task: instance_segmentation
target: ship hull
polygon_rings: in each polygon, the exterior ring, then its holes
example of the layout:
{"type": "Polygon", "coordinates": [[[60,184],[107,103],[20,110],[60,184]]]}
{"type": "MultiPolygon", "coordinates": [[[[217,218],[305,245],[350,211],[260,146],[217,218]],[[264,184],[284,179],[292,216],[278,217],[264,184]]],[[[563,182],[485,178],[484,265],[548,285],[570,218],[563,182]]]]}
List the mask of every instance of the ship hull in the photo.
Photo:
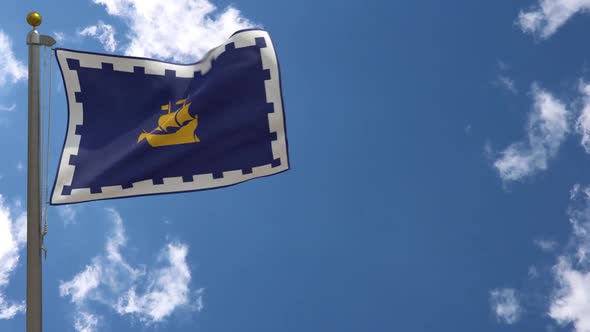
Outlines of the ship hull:
{"type": "Polygon", "coordinates": [[[138,139],[138,143],[145,139],[151,147],[158,147],[175,145],[184,144],[195,143],[200,142],[200,139],[196,136],[195,132],[199,121],[195,118],[189,122],[185,125],[180,128],[174,133],[164,134],[142,133],[138,139]]]}

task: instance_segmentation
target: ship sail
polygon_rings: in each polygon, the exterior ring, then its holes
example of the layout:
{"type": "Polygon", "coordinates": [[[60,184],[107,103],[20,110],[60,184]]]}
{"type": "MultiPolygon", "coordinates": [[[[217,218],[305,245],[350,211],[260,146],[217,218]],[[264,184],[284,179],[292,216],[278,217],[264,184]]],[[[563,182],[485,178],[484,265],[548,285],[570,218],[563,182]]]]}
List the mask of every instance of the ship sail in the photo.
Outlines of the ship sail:
{"type": "Polygon", "coordinates": [[[173,113],[165,114],[159,117],[158,122],[159,129],[166,132],[170,128],[178,128],[184,125],[184,123],[193,119],[193,118],[189,113],[189,108],[192,103],[188,103],[183,105],[180,109],[173,113]]]}
{"type": "Polygon", "coordinates": [[[176,115],[176,113],[171,113],[160,116],[158,120],[158,126],[161,131],[167,131],[168,128],[173,127],[179,127],[174,119],[176,115]]]}
{"type": "Polygon", "coordinates": [[[183,144],[200,142],[200,141],[195,132],[198,125],[198,117],[190,115],[189,110],[191,103],[186,103],[186,99],[178,101],[176,104],[182,104],[181,108],[174,112],[170,113],[171,103],[162,106],[162,110],[168,110],[168,113],[163,115],[158,118],[158,127],[154,128],[151,132],[142,132],[138,138],[138,143],[145,139],[151,147],[156,147],[183,144]],[[175,132],[167,133],[169,128],[178,128],[175,132]]]}

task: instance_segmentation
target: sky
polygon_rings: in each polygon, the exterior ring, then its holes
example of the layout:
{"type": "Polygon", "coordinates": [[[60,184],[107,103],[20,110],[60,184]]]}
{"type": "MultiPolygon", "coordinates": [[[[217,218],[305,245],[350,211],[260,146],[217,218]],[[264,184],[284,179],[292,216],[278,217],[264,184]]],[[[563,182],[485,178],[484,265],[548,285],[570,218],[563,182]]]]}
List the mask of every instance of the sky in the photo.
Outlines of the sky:
{"type": "MultiPolygon", "coordinates": [[[[183,63],[194,62],[237,30],[252,26],[269,31],[280,61],[291,170],[223,189],[48,207],[47,259],[43,263],[44,330],[49,331],[341,331],[505,331],[590,332],[590,171],[590,45],[586,38],[590,25],[590,0],[412,1],[278,1],[155,0],[9,1],[0,5],[0,332],[25,330],[26,227],[27,33],[26,14],[34,9],[44,16],[39,32],[54,36],[60,47],[113,54],[141,56],[183,63]]],[[[67,109],[62,79],[54,63],[52,77],[49,183],[53,181],[65,133],[67,109]]]]}

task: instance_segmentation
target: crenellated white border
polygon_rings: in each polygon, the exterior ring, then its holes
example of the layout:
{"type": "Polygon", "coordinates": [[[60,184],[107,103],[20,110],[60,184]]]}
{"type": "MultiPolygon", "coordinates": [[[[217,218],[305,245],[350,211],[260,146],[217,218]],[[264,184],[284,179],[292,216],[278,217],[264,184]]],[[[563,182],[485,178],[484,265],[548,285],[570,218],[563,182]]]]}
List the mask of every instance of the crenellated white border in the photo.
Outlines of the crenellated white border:
{"type": "Polygon", "coordinates": [[[250,30],[236,33],[225,43],[211,50],[200,63],[189,65],[182,65],[166,63],[153,60],[85,53],[57,49],[57,58],[63,74],[68,101],[69,119],[65,143],[50,203],[55,205],[114,198],[197,190],[227,186],[252,179],[282,172],[289,168],[278,62],[273,44],[267,32],[260,30],[250,30]],[[192,78],[195,72],[207,73],[212,68],[212,61],[224,52],[227,44],[234,43],[236,49],[256,45],[256,38],[265,38],[266,47],[260,49],[263,68],[270,70],[270,79],[265,81],[266,100],[274,106],[274,112],[268,114],[270,132],[276,132],[277,140],[271,142],[273,158],[281,160],[281,164],[273,168],[270,164],[253,168],[251,174],[243,174],[241,169],[223,172],[222,178],[213,178],[213,174],[205,174],[193,175],[193,182],[183,182],[182,177],[163,178],[163,184],[154,184],[151,179],[134,183],[132,187],[124,189],[121,185],[102,187],[102,193],[91,193],[89,188],[73,188],[70,195],[62,195],[63,187],[71,185],[76,167],[69,164],[70,157],[78,153],[81,136],[75,134],[77,125],[83,125],[83,103],[76,102],[75,93],[81,92],[77,72],[68,68],[67,59],[78,59],[81,67],[102,69],[102,63],[112,64],[115,71],[133,72],[135,67],[144,67],[146,74],[164,75],[166,70],[174,70],[177,77],[192,78]]]}

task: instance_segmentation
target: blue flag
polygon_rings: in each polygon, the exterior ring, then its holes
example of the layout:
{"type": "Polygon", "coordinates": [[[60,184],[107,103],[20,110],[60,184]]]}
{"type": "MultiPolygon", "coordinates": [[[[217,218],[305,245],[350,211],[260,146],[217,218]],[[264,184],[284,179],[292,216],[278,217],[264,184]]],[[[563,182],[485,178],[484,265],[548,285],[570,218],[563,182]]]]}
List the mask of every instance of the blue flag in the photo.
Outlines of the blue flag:
{"type": "Polygon", "coordinates": [[[228,186],[255,178],[276,174],[288,170],[287,141],[278,63],[272,42],[267,32],[260,30],[243,30],[232,35],[227,42],[209,51],[201,61],[195,64],[181,65],[149,59],[82,52],[57,48],[56,54],[65,85],[69,117],[66,136],[51,199],[51,205],[64,204],[95,200],[206,189],[228,186]]]}

